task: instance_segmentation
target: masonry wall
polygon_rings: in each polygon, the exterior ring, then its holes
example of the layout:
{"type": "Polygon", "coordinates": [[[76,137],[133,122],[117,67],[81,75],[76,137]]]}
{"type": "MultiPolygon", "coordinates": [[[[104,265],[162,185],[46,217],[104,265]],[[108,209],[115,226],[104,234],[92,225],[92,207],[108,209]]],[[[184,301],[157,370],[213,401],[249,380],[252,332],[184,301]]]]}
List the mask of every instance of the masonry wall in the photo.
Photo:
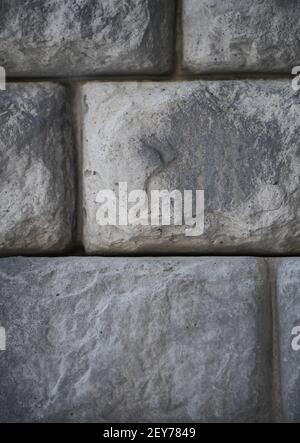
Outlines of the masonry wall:
{"type": "Polygon", "coordinates": [[[291,69],[300,64],[298,29],[300,2],[257,1],[174,0],[0,1],[0,62],[7,74],[6,90],[0,90],[0,327],[5,330],[6,342],[0,353],[0,421],[189,422],[216,422],[300,421],[300,391],[299,348],[300,315],[299,132],[300,111],[299,92],[292,87],[291,69]],[[149,198],[153,190],[204,191],[204,231],[196,235],[186,235],[189,224],[167,226],[146,224],[139,206],[136,224],[99,225],[100,190],[110,190],[117,195],[123,182],[129,191],[144,190],[149,198]]]}

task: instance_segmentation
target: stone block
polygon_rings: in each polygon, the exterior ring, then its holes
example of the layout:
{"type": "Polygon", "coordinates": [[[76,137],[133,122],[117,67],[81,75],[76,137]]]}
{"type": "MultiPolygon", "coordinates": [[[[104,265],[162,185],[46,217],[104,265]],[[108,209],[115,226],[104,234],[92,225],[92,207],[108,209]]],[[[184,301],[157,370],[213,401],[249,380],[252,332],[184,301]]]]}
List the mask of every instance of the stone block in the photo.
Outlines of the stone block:
{"type": "Polygon", "coordinates": [[[0,422],[48,421],[53,422],[142,422],[263,421],[268,419],[270,412],[271,352],[270,305],[266,267],[264,259],[246,258],[78,258],[40,258],[4,258],[0,262],[0,326],[6,330],[6,351],[0,352],[0,422]]]}
{"type": "Polygon", "coordinates": [[[245,0],[183,0],[183,62],[184,68],[194,73],[254,72],[283,73],[290,73],[292,67],[300,65],[300,46],[298,32],[299,27],[298,23],[300,12],[300,3],[296,0],[285,1],[263,0],[256,0],[249,2],[245,0]]]}
{"type": "MultiPolygon", "coordinates": [[[[300,252],[300,200],[299,177],[300,171],[298,130],[300,117],[299,101],[288,80],[242,81],[147,82],[103,83],[93,82],[83,85],[81,92],[82,122],[83,240],[87,253],[115,254],[126,253],[161,254],[210,253],[233,254],[291,254],[300,252]],[[179,190],[184,200],[184,190],[192,190],[195,203],[196,190],[204,190],[204,233],[192,236],[187,231],[186,216],[182,225],[175,225],[171,218],[171,225],[152,223],[151,197],[154,190],[179,190]],[[142,190],[147,192],[148,202],[145,213],[134,225],[129,218],[123,222],[118,216],[106,226],[97,216],[104,206],[98,192],[111,189],[119,202],[120,183],[127,183],[128,192],[142,190]]],[[[127,215],[135,204],[133,199],[128,204],[127,215]]]]}
{"type": "Polygon", "coordinates": [[[277,276],[277,307],[278,325],[277,332],[279,343],[280,367],[281,389],[282,410],[284,418],[289,421],[293,421],[300,422],[300,258],[287,258],[281,260],[278,265],[277,276]]]}
{"type": "Polygon", "coordinates": [[[173,0],[62,0],[41,0],[37,1],[27,0],[2,0],[0,7],[0,63],[6,70],[8,75],[17,77],[60,76],[83,76],[105,74],[162,74],[171,70],[173,63],[174,32],[175,22],[173,0]]]}
{"type": "Polygon", "coordinates": [[[56,253],[64,250],[71,243],[74,220],[74,183],[73,146],[68,95],[64,87],[53,83],[8,83],[7,90],[0,93],[0,152],[1,156],[0,175],[0,254],[24,254],[48,252],[56,253]]]}

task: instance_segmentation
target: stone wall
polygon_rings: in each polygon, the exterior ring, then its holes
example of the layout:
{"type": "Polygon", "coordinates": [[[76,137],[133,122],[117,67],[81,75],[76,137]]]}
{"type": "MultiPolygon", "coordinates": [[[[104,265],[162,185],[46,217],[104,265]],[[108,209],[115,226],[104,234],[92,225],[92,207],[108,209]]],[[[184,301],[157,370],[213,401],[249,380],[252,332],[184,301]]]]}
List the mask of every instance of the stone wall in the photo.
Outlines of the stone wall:
{"type": "Polygon", "coordinates": [[[0,90],[0,327],[5,330],[6,342],[0,353],[0,421],[189,422],[216,422],[300,421],[300,241],[299,204],[300,196],[299,93],[292,88],[291,69],[300,64],[299,25],[300,3],[296,1],[194,0],[44,0],[36,1],[2,0],[0,4],[0,65],[7,70],[6,90],[0,90]],[[155,190],[204,191],[204,232],[196,236],[186,236],[187,225],[153,225],[145,223],[109,225],[97,224],[100,190],[120,191],[120,183],[126,183],[129,190],[155,190]]]}

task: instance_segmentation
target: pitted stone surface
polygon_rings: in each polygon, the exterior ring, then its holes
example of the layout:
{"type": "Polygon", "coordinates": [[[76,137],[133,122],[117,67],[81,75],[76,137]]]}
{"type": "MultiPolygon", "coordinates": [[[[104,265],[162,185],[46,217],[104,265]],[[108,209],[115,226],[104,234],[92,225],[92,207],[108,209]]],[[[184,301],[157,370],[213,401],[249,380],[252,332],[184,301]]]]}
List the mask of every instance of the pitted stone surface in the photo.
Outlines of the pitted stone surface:
{"type": "Polygon", "coordinates": [[[0,152],[1,156],[0,175],[0,254],[31,253],[36,253],[44,251],[55,252],[61,251],[71,242],[74,213],[74,188],[73,147],[68,98],[64,87],[49,83],[8,83],[6,91],[1,91],[0,100],[0,152]]]}
{"type": "Polygon", "coordinates": [[[277,283],[277,299],[278,327],[279,349],[280,359],[281,391],[282,404],[283,414],[285,419],[298,422],[300,421],[300,258],[288,258],[280,261],[278,266],[277,283]]]}
{"type": "Polygon", "coordinates": [[[265,260],[250,258],[78,258],[68,258],[13,258],[0,260],[0,325],[6,328],[7,351],[0,353],[0,421],[65,421],[128,422],[242,421],[266,420],[270,410],[270,315],[268,286],[265,260]]]}
{"type": "Polygon", "coordinates": [[[1,0],[0,11],[0,63],[10,76],[75,76],[105,74],[166,73],[171,69],[173,61],[174,4],[173,0],[55,0],[51,1],[45,0],[34,1],[30,0],[1,0]]]}
{"type": "Polygon", "coordinates": [[[170,82],[88,83],[83,86],[81,94],[82,114],[83,241],[87,252],[112,254],[119,253],[226,253],[230,254],[247,253],[263,254],[282,253],[300,253],[299,201],[300,197],[299,180],[300,168],[299,133],[300,110],[298,97],[292,90],[290,81],[258,81],[170,82]],[[196,237],[188,237],[185,230],[186,226],[144,226],[140,225],[116,226],[101,226],[97,223],[96,214],[101,205],[95,200],[99,191],[109,189],[118,194],[118,187],[120,182],[128,182],[128,190],[146,190],[149,197],[152,190],[205,190],[205,226],[203,235],[196,237]]]}
{"type": "Polygon", "coordinates": [[[254,0],[250,2],[243,0],[183,0],[183,63],[185,68],[195,73],[248,72],[290,73],[292,67],[300,65],[299,21],[300,11],[300,4],[298,0],[283,1],[279,0],[254,0]]]}

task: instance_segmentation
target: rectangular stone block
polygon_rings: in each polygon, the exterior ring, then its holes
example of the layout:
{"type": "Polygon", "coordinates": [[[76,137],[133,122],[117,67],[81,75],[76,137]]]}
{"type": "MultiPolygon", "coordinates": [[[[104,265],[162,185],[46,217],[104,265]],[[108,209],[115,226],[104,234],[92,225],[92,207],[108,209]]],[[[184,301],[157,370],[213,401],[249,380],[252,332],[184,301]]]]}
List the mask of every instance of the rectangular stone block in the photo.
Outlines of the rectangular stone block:
{"type": "Polygon", "coordinates": [[[0,92],[0,153],[1,157],[0,174],[0,254],[25,254],[46,252],[61,252],[70,244],[72,237],[72,230],[74,222],[74,189],[73,146],[68,97],[64,87],[53,83],[8,83],[6,91],[0,92]]]}
{"type": "Polygon", "coordinates": [[[283,418],[289,421],[300,422],[300,258],[288,258],[279,261],[277,273],[277,307],[278,325],[277,332],[279,344],[281,391],[282,408],[283,418]]]}
{"type": "Polygon", "coordinates": [[[291,72],[292,67],[300,65],[300,46],[298,32],[299,27],[300,3],[296,0],[285,1],[263,0],[256,0],[249,2],[245,0],[183,0],[183,62],[184,68],[194,73],[254,72],[287,73],[291,72]]]}
{"type": "Polygon", "coordinates": [[[0,11],[0,65],[6,68],[8,76],[82,76],[104,74],[159,74],[169,72],[173,63],[175,18],[174,16],[174,0],[80,0],[41,0],[33,2],[32,0],[1,0],[0,11]]]}
{"type": "MultiPolygon", "coordinates": [[[[82,124],[83,240],[87,253],[115,254],[120,253],[145,253],[176,254],[180,253],[263,254],[283,254],[300,253],[299,201],[300,197],[299,180],[300,167],[298,130],[300,115],[300,105],[289,81],[257,81],[138,82],[86,83],[81,90],[82,124]],[[168,225],[161,219],[156,225],[152,219],[152,191],[179,190],[185,207],[185,191],[192,189],[194,204],[197,190],[204,190],[204,230],[193,236],[188,232],[190,221],[180,206],[183,224],[175,225],[175,219],[168,225]],[[148,201],[133,195],[127,206],[127,216],[120,218],[120,185],[127,184],[128,193],[138,190],[146,191],[148,201]],[[111,211],[106,221],[99,216],[107,204],[102,195],[102,190],[112,190],[110,205],[116,196],[116,218],[111,211]],[[132,211],[138,213],[134,224],[132,221],[132,211]],[[137,211],[135,205],[143,204],[141,212],[137,211]]],[[[193,215],[201,225],[202,216],[196,216],[194,207],[193,215]]]]}
{"type": "Polygon", "coordinates": [[[6,351],[0,353],[0,422],[50,421],[71,422],[144,422],[267,421],[270,413],[270,394],[271,372],[270,357],[271,343],[269,297],[266,267],[264,259],[246,258],[82,258],[13,258],[0,260],[0,324],[6,331],[6,351]]]}

